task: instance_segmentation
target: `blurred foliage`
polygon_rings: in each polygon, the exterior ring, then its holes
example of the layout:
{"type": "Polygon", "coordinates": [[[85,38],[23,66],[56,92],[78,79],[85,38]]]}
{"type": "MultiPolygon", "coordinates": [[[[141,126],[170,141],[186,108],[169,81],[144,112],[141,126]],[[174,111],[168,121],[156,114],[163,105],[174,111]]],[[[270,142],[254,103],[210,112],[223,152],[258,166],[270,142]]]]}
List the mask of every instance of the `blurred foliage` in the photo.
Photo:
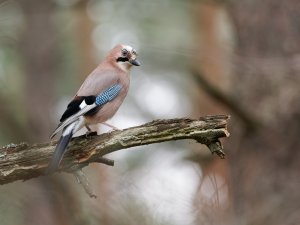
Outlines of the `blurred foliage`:
{"type": "Polygon", "coordinates": [[[178,142],[159,144],[115,153],[108,156],[116,160],[116,167],[110,168],[100,165],[91,165],[85,170],[98,196],[97,200],[89,199],[71,175],[59,174],[22,183],[18,182],[0,187],[0,205],[1,225],[20,224],[155,224],[297,224],[299,217],[298,189],[299,129],[299,48],[300,34],[297,20],[300,9],[297,0],[268,0],[264,1],[234,0],[223,1],[141,0],[122,1],[118,0],[0,0],[0,145],[21,141],[34,142],[48,141],[48,137],[66,106],[86,76],[115,44],[122,43],[134,46],[138,51],[142,66],[132,71],[130,93],[118,113],[110,122],[120,128],[136,125],[153,119],[228,113],[232,114],[230,143],[224,143],[229,157],[222,162],[206,154],[204,147],[190,142],[178,142]],[[213,101],[209,93],[203,91],[191,74],[191,70],[196,70],[226,97],[231,99],[263,125],[256,133],[250,133],[232,108],[222,102],[213,101]]]}

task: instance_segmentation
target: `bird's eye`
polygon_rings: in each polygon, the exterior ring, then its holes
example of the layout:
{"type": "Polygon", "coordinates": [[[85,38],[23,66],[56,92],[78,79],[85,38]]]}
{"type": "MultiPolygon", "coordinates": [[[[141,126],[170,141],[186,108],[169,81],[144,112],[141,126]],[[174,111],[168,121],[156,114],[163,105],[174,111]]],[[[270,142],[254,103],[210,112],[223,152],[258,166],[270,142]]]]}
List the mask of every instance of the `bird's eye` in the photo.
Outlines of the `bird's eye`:
{"type": "Polygon", "coordinates": [[[125,56],[128,54],[128,50],[126,49],[122,49],[122,55],[125,56]]]}
{"type": "Polygon", "coordinates": [[[137,54],[136,50],[132,50],[132,54],[134,55],[138,55],[137,54]]]}

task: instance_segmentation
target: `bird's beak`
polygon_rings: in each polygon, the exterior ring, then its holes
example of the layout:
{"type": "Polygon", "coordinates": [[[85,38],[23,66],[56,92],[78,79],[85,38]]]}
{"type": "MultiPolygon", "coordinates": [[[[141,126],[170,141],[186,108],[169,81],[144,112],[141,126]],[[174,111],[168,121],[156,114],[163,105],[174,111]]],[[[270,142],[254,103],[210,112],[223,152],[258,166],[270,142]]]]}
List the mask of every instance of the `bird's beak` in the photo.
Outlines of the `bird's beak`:
{"type": "Polygon", "coordinates": [[[136,59],[130,59],[129,62],[130,63],[135,66],[139,66],[142,64],[136,59]]]}

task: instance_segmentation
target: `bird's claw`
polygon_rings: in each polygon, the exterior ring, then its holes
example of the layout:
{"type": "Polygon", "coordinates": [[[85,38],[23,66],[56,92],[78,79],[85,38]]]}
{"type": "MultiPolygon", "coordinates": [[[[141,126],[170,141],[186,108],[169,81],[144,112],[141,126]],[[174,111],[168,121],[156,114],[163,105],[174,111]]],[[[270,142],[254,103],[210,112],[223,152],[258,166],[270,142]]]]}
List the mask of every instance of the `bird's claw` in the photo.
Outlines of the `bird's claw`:
{"type": "Polygon", "coordinates": [[[87,131],[85,134],[86,138],[90,138],[97,135],[97,132],[93,131],[87,131]]]}

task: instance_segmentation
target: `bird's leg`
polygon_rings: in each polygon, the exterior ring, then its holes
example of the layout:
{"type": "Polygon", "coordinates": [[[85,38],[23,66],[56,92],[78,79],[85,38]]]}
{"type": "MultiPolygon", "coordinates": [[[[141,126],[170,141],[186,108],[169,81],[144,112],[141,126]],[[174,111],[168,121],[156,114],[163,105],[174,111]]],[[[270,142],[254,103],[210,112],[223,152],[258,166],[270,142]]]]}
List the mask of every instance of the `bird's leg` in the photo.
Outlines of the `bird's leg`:
{"type": "Polygon", "coordinates": [[[104,125],[105,125],[111,128],[112,128],[113,131],[120,131],[120,129],[112,125],[105,122],[100,123],[104,125]]]}
{"type": "Polygon", "coordinates": [[[85,135],[87,138],[93,136],[97,135],[97,132],[93,132],[89,126],[87,125],[85,125],[85,126],[87,130],[87,131],[85,135]]]}
{"type": "Polygon", "coordinates": [[[87,125],[85,125],[85,126],[88,131],[86,132],[92,132],[91,128],[87,125]]]}

